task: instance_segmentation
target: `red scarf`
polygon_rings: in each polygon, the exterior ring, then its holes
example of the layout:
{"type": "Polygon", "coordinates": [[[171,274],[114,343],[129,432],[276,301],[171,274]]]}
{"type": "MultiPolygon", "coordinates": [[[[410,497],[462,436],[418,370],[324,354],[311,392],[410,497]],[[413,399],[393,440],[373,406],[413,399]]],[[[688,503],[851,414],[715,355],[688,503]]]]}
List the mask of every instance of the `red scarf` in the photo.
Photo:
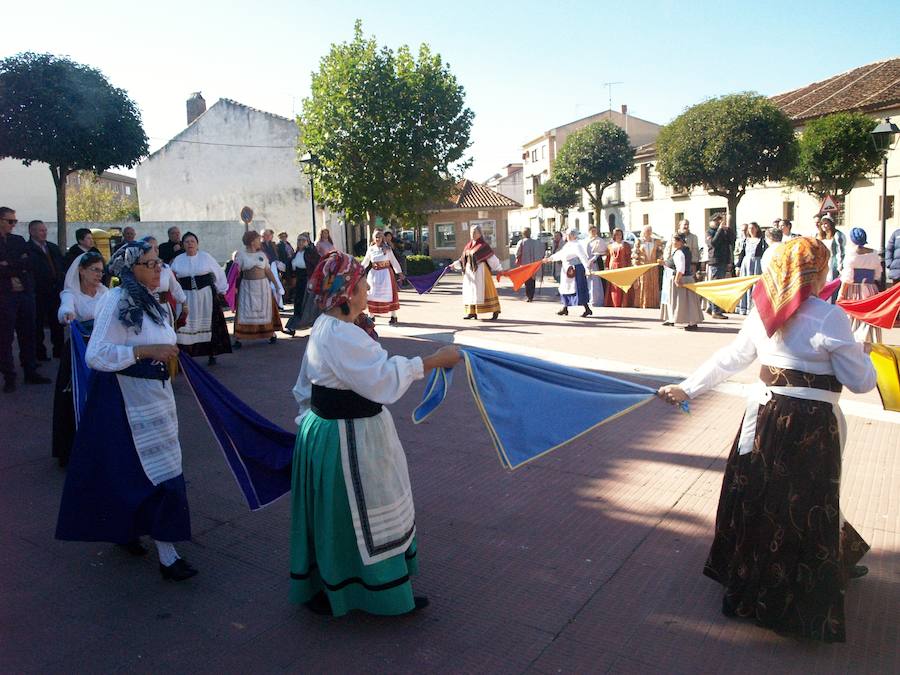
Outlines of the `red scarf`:
{"type": "Polygon", "coordinates": [[[482,236],[477,239],[473,239],[468,242],[464,248],[460,262],[465,267],[466,263],[470,261],[471,268],[476,270],[478,263],[485,262],[494,254],[492,249],[482,236]]]}

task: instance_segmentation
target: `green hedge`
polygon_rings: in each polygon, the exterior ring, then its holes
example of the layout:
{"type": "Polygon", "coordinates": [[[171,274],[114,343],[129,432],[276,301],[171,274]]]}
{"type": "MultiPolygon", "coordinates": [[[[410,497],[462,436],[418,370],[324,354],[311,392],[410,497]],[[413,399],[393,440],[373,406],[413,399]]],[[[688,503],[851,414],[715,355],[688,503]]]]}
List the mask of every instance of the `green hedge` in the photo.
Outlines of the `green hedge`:
{"type": "Polygon", "coordinates": [[[435,269],[435,264],[433,260],[430,256],[422,255],[411,255],[406,257],[407,267],[407,274],[410,276],[417,276],[432,273],[435,269]]]}

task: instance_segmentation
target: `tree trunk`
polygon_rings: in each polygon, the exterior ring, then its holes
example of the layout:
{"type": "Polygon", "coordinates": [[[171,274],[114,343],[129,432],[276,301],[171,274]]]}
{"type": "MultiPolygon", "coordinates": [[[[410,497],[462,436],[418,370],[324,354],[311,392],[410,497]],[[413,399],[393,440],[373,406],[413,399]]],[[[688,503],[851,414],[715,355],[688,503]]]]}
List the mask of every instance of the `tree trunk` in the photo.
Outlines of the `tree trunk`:
{"type": "Polygon", "coordinates": [[[50,170],[54,183],[56,191],[57,225],[57,244],[63,252],[67,249],[66,194],[66,189],[65,178],[69,172],[62,167],[56,167],[51,165],[50,170]]]}
{"type": "Polygon", "coordinates": [[[742,195],[730,194],[726,197],[728,208],[728,223],[733,232],[737,233],[737,215],[736,213],[737,207],[741,199],[742,195]]]}
{"type": "Polygon", "coordinates": [[[598,234],[600,234],[602,222],[602,199],[605,187],[599,184],[595,184],[596,201],[592,200],[592,204],[594,207],[594,224],[598,229],[598,234]]]}

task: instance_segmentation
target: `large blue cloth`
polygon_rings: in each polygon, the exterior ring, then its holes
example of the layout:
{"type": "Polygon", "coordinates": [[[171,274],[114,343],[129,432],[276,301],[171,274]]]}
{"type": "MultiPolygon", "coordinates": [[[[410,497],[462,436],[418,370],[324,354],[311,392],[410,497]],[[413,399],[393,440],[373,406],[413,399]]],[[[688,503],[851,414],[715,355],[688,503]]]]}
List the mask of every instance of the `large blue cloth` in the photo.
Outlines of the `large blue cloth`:
{"type": "Polygon", "coordinates": [[[252,511],[271,503],[290,491],[295,434],[286,431],[264,418],[241,401],[207,371],[183,352],[178,356],[181,367],[222,450],[226,460],[252,511]]]}
{"type": "Polygon", "coordinates": [[[72,390],[75,413],[76,427],[80,422],[86,403],[87,395],[90,384],[91,370],[87,365],[85,360],[86,346],[83,336],[91,331],[76,321],[72,321],[70,328],[70,343],[72,362],[72,390]]]}
{"type": "MultiPolygon", "coordinates": [[[[563,366],[530,357],[467,347],[461,350],[465,363],[469,386],[502,464],[507,468],[514,469],[556,449],[599,425],[653,399],[656,389],[585,370],[563,366]],[[535,414],[535,408],[553,411],[546,414],[535,414]]],[[[446,396],[452,381],[449,370],[435,369],[427,382],[423,400],[413,413],[413,422],[420,423],[435,411],[446,396]]]]}
{"type": "Polygon", "coordinates": [[[128,543],[146,534],[157,540],[171,542],[189,540],[191,536],[190,521],[184,476],[180,475],[154,486],[146,476],[136,451],[116,373],[93,371],[90,378],[90,387],[70,458],[57,522],[56,539],[75,541],[105,541],[115,543],[128,543]]]}

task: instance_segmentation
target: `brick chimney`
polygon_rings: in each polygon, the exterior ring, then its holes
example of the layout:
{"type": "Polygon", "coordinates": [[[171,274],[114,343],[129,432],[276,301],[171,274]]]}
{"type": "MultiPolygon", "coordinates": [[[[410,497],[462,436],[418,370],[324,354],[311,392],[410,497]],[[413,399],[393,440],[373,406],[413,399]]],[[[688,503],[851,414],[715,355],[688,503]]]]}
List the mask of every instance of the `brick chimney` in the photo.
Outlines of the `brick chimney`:
{"type": "Polygon", "coordinates": [[[206,103],[200,92],[194,92],[186,102],[187,118],[187,124],[189,125],[198,117],[206,111],[206,103]]]}
{"type": "Polygon", "coordinates": [[[621,107],[621,114],[623,115],[627,115],[628,113],[628,108],[627,104],[622,104],[621,107]]]}

